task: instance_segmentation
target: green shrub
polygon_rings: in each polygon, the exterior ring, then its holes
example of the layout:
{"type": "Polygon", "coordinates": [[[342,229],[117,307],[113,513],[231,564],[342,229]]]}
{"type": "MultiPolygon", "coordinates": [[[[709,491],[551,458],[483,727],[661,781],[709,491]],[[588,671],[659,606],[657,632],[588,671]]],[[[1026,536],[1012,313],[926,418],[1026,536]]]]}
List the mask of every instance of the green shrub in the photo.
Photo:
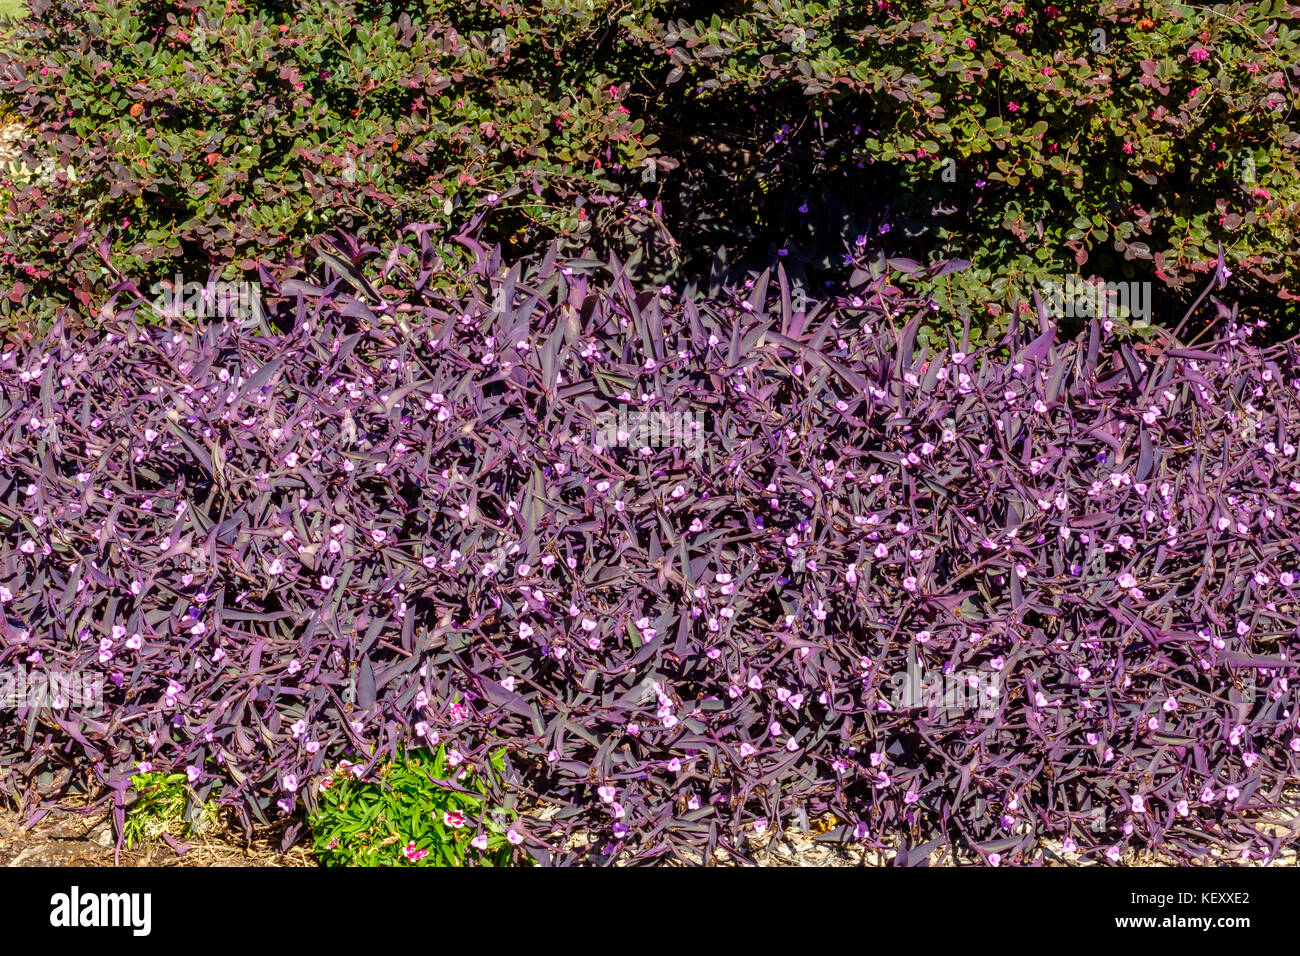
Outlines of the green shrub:
{"type": "Polygon", "coordinates": [[[1222,247],[1239,280],[1260,295],[1294,297],[1300,277],[1295,235],[1300,206],[1296,83],[1300,33],[1290,20],[1300,9],[1279,1],[1195,6],[1139,3],[1132,0],[1036,5],[976,0],[901,0],[890,2],[756,0],[727,18],[649,24],[643,34],[673,57],[675,78],[720,99],[742,88],[770,98],[789,86],[803,91],[809,103],[804,127],[852,126],[828,148],[866,185],[882,164],[899,172],[904,190],[888,197],[897,213],[908,211],[922,222],[923,245],[936,257],[962,256],[976,264],[961,280],[1005,298],[1024,297],[1044,274],[1094,273],[1109,279],[1146,278],[1199,289],[1222,247]]]}
{"type": "MultiPolygon", "coordinates": [[[[406,222],[457,225],[485,214],[486,236],[520,252],[545,238],[622,254],[641,278],[683,289],[724,261],[781,260],[793,280],[811,292],[889,257],[972,260],[972,269],[919,287],[936,301],[935,327],[968,309],[976,341],[1051,276],[1160,282],[1155,321],[1177,321],[1222,247],[1246,306],[1289,330],[1299,272],[1295,249],[1300,200],[1296,90],[1300,37],[1283,2],[1168,7],[1129,0],[1038,5],[955,0],[749,0],[707,17],[708,5],[657,0],[427,0],[421,4],[196,0],[37,1],[0,58],[0,99],[39,127],[28,176],[10,177],[0,247],[15,281],[0,291],[0,317],[48,317],[73,298],[94,305],[121,273],[143,284],[183,269],[186,278],[252,276],[260,263],[292,276],[313,253],[312,238],[340,227],[385,250],[406,222]]],[[[449,261],[469,254],[445,240],[439,249],[449,261]]]]}
{"type": "Polygon", "coordinates": [[[86,303],[118,272],[140,281],[171,275],[180,262],[191,274],[217,267],[229,280],[262,262],[302,259],[312,237],[339,225],[385,237],[407,222],[460,222],[489,209],[499,236],[562,236],[581,243],[595,215],[590,200],[618,189],[610,173],[641,167],[654,140],[625,103],[622,75],[638,68],[638,59],[607,36],[616,4],[429,0],[419,5],[345,2],[227,4],[226,0],[95,2],[39,0],[0,63],[0,93],[43,131],[34,164],[46,171],[9,200],[0,242],[21,283],[12,303],[46,313],[65,300],[69,284],[86,303]],[[86,228],[91,234],[67,273],[64,254],[86,228]]]}

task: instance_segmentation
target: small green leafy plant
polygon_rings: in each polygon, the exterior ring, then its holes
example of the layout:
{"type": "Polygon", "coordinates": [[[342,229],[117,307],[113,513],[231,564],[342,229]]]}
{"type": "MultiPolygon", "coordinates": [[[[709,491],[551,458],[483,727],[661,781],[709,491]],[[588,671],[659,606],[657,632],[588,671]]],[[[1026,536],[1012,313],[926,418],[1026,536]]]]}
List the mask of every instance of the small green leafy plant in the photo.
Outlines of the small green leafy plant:
{"type": "MultiPolygon", "coordinates": [[[[501,866],[530,861],[515,848],[523,839],[511,826],[514,812],[489,807],[483,782],[468,767],[458,770],[445,744],[432,753],[426,750],[401,752],[395,760],[382,767],[374,777],[357,777],[357,768],[344,763],[330,785],[322,789],[316,810],[308,815],[316,855],[326,866],[501,866]]],[[[492,761],[498,771],[504,765],[500,755],[492,761]]]]}
{"type": "Polygon", "coordinates": [[[213,803],[196,804],[185,774],[151,771],[133,776],[131,786],[137,797],[128,807],[124,823],[124,838],[127,848],[136,848],[160,838],[164,834],[174,837],[186,837],[201,834],[211,829],[218,821],[218,807],[213,803]]]}

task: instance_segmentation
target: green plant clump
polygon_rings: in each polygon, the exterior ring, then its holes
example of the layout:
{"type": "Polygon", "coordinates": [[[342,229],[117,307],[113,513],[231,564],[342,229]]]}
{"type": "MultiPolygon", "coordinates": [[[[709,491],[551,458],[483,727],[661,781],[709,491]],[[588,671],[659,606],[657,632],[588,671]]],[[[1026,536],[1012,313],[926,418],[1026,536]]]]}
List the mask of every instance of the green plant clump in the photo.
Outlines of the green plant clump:
{"type": "Polygon", "coordinates": [[[124,822],[124,843],[129,848],[134,849],[159,840],[164,834],[176,838],[200,836],[211,831],[219,820],[219,809],[213,802],[197,803],[185,774],[147,771],[135,775],[131,781],[131,790],[136,797],[128,806],[124,822]]]}
{"type": "MultiPolygon", "coordinates": [[[[501,866],[529,861],[516,847],[523,839],[510,826],[516,815],[508,810],[490,807],[485,798],[486,788],[467,768],[460,767],[457,753],[443,744],[434,751],[407,751],[380,767],[373,777],[357,777],[360,767],[343,764],[330,786],[321,789],[316,809],[308,816],[314,848],[321,861],[327,866],[462,866],[466,865],[501,866]]],[[[498,757],[496,770],[504,765],[498,757]]]]}

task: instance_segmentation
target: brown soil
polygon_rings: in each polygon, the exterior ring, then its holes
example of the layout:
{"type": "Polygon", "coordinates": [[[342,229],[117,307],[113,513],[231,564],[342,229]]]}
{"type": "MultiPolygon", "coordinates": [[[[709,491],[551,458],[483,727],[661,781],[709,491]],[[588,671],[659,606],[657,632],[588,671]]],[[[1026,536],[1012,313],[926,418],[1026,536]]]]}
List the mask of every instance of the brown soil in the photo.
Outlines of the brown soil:
{"type": "MultiPolygon", "coordinates": [[[[10,809],[0,807],[0,867],[114,867],[114,842],[110,824],[102,814],[88,817],[75,812],[52,812],[30,828],[23,828],[24,817],[10,809]]],[[[188,866],[236,866],[307,867],[317,865],[309,847],[298,845],[285,852],[279,852],[277,833],[255,833],[254,839],[245,843],[230,833],[180,841],[188,847],[182,856],[162,841],[134,850],[122,849],[116,865],[131,867],[188,866]]]]}

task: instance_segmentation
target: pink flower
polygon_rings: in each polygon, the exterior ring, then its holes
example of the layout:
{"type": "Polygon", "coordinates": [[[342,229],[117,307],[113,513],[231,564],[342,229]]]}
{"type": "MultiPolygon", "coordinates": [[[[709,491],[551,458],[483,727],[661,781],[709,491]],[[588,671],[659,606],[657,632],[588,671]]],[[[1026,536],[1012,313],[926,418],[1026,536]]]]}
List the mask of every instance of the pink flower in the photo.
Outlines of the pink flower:
{"type": "Polygon", "coordinates": [[[1189,53],[1189,58],[1196,63],[1202,63],[1209,59],[1211,53],[1207,49],[1199,45],[1192,47],[1189,53]]]}
{"type": "Polygon", "coordinates": [[[506,833],[506,839],[511,845],[518,846],[524,841],[523,835],[514,829],[509,829],[506,833]]]}
{"type": "Polygon", "coordinates": [[[459,811],[444,812],[443,819],[444,824],[453,828],[461,828],[465,826],[467,821],[463,812],[459,811]]]}
{"type": "Polygon", "coordinates": [[[429,851],[426,849],[417,848],[412,840],[403,849],[404,856],[411,862],[418,862],[427,856],[429,851]]]}

